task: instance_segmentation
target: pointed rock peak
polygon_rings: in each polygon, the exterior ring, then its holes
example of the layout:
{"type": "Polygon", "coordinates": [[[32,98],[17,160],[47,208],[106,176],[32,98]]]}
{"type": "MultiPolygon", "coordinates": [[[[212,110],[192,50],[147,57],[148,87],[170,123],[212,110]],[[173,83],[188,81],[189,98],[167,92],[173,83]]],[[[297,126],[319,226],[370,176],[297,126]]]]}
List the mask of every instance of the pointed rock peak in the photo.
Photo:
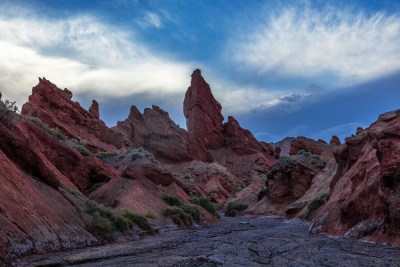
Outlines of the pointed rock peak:
{"type": "Polygon", "coordinates": [[[89,115],[94,119],[99,119],[99,105],[97,101],[93,100],[91,105],[88,111],[89,115]]]}
{"type": "Polygon", "coordinates": [[[330,144],[333,145],[341,145],[340,139],[336,136],[335,135],[333,136],[332,137],[330,141],[330,144]]]}
{"type": "Polygon", "coordinates": [[[223,129],[223,121],[224,119],[221,113],[221,105],[213,96],[209,85],[202,76],[200,70],[196,69],[192,75],[191,85],[188,89],[185,95],[184,106],[184,114],[186,118],[186,122],[188,131],[201,139],[206,147],[210,149],[217,149],[223,146],[224,142],[223,129]]]}
{"type": "Polygon", "coordinates": [[[130,109],[130,113],[128,117],[128,120],[134,120],[139,119],[143,116],[136,106],[134,105],[132,105],[130,109]]]}

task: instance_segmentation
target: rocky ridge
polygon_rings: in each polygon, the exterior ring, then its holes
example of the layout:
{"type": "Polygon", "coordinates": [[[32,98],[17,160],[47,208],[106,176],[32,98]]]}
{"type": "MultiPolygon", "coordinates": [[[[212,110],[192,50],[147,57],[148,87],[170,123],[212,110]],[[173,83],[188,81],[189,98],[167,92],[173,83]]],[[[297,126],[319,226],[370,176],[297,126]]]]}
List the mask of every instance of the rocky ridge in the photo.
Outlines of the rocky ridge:
{"type": "MultiPolygon", "coordinates": [[[[313,221],[312,232],[326,232],[333,235],[343,235],[400,246],[399,184],[400,110],[382,114],[368,129],[357,129],[357,135],[347,138],[343,144],[335,137],[328,143],[303,137],[288,138],[274,145],[260,142],[231,115],[224,124],[221,106],[213,96],[210,87],[199,70],[195,70],[184,100],[184,112],[187,122],[187,131],[182,129],[171,120],[167,112],[156,106],[144,110],[143,114],[133,105],[127,119],[110,128],[101,120],[99,104],[94,100],[88,111],[72,100],[72,92],[67,89],[62,90],[44,78],[40,78],[27,103],[23,105],[21,115],[15,115],[11,124],[0,116],[0,166],[3,171],[0,175],[0,220],[3,226],[0,231],[0,260],[6,263],[18,256],[103,243],[103,239],[91,231],[92,216],[88,212],[88,200],[94,200],[120,213],[126,208],[142,214],[152,214],[151,224],[156,227],[173,223],[165,212],[170,206],[162,199],[165,194],[176,196],[188,204],[193,198],[202,196],[221,206],[234,202],[248,204],[246,212],[252,214],[274,214],[313,221]]],[[[216,218],[203,207],[198,206],[203,222],[216,222],[216,218]]],[[[6,107],[1,102],[0,115],[8,114],[6,107]]],[[[120,241],[128,237],[119,236],[120,241]]]]}

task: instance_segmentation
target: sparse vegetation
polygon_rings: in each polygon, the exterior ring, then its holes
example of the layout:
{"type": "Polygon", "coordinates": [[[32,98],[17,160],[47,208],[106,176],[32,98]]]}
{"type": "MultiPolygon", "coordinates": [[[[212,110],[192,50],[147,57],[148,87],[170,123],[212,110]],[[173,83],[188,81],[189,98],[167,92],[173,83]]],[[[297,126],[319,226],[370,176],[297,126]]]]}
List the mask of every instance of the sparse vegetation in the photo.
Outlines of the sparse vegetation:
{"type": "Polygon", "coordinates": [[[229,203],[225,211],[225,216],[234,217],[239,213],[247,209],[248,206],[244,204],[234,202],[230,202],[232,203],[229,203]]]}
{"type": "Polygon", "coordinates": [[[106,183],[104,182],[99,182],[97,183],[93,183],[95,184],[91,185],[89,189],[87,189],[85,193],[88,194],[90,194],[95,191],[103,185],[106,183]]]}
{"type": "Polygon", "coordinates": [[[135,224],[141,229],[147,232],[151,233],[155,232],[154,231],[152,227],[149,223],[146,217],[143,215],[136,213],[131,210],[127,208],[122,211],[122,216],[131,222],[135,224]]]}
{"type": "Polygon", "coordinates": [[[1,101],[1,92],[0,95],[0,122],[7,127],[12,127],[14,124],[14,120],[16,116],[18,111],[19,111],[15,101],[14,102],[8,101],[10,100],[1,101]]]}
{"type": "Polygon", "coordinates": [[[125,218],[121,216],[114,213],[112,209],[103,205],[97,203],[93,201],[87,201],[87,208],[86,212],[92,216],[89,228],[90,231],[97,236],[110,241],[110,240],[114,239],[116,232],[123,232],[131,228],[131,223],[125,218]]]}
{"type": "Polygon", "coordinates": [[[157,218],[156,214],[155,214],[151,211],[147,211],[145,215],[145,217],[149,218],[150,219],[156,219],[157,218]]]}
{"type": "Polygon", "coordinates": [[[106,159],[116,155],[116,153],[114,152],[107,151],[103,152],[98,152],[96,155],[96,157],[103,161],[107,160],[106,159]]]}
{"type": "Polygon", "coordinates": [[[205,209],[210,213],[213,215],[216,215],[217,213],[217,207],[215,203],[211,202],[211,198],[207,196],[203,196],[199,197],[199,205],[203,207],[205,209]]]}
{"type": "Polygon", "coordinates": [[[180,226],[187,225],[191,225],[193,221],[197,222],[201,222],[201,213],[199,209],[196,205],[192,204],[184,204],[181,199],[175,196],[167,194],[164,194],[162,198],[168,205],[172,206],[167,209],[163,214],[171,218],[173,222],[180,226]]]}
{"type": "Polygon", "coordinates": [[[316,197],[308,204],[307,209],[309,213],[311,213],[315,211],[321,207],[326,201],[329,193],[325,192],[316,197]]]}
{"type": "Polygon", "coordinates": [[[132,153],[131,158],[132,161],[135,161],[142,158],[146,158],[150,160],[151,162],[156,163],[156,161],[153,154],[146,150],[142,148],[132,148],[134,149],[130,149],[129,152],[132,153]]]}
{"type": "Polygon", "coordinates": [[[162,197],[162,198],[168,205],[172,206],[176,206],[178,207],[183,205],[183,203],[181,199],[176,196],[175,196],[168,194],[164,194],[162,197]]]}
{"type": "Polygon", "coordinates": [[[266,186],[265,186],[261,189],[260,190],[258,194],[258,200],[260,200],[267,194],[268,190],[266,186]]]}
{"type": "Polygon", "coordinates": [[[184,211],[182,208],[175,206],[171,206],[173,207],[169,207],[164,213],[164,215],[172,219],[173,222],[179,226],[188,226],[192,224],[192,216],[184,211]]]}
{"type": "Polygon", "coordinates": [[[91,154],[90,150],[89,150],[85,147],[81,145],[79,145],[75,147],[77,151],[81,153],[83,156],[87,156],[91,155],[91,154]]]}
{"type": "Polygon", "coordinates": [[[194,221],[199,223],[201,220],[201,214],[199,209],[196,205],[192,204],[186,204],[180,207],[182,208],[182,209],[185,213],[190,214],[194,221]]]}

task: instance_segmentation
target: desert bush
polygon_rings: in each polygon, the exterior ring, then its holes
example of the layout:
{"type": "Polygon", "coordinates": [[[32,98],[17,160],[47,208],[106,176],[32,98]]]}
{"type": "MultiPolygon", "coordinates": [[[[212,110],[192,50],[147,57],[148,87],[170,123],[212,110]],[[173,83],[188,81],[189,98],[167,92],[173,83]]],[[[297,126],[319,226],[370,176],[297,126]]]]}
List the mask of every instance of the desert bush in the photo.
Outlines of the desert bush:
{"type": "Polygon", "coordinates": [[[133,155],[132,153],[131,160],[132,161],[134,161],[138,159],[142,158],[142,155],[138,153],[134,153],[133,155]]]}
{"type": "Polygon", "coordinates": [[[190,198],[190,202],[193,204],[200,205],[200,203],[199,196],[196,194],[192,192],[189,193],[190,198]]]}
{"type": "Polygon", "coordinates": [[[211,201],[210,197],[206,196],[202,196],[200,197],[199,198],[199,205],[201,206],[205,209],[210,213],[214,215],[216,215],[217,211],[217,207],[215,203],[211,202],[211,201]]]}
{"type": "Polygon", "coordinates": [[[181,208],[185,213],[190,214],[192,218],[194,221],[199,223],[201,220],[201,213],[199,209],[196,205],[190,204],[186,204],[182,206],[181,207],[181,208]]]}
{"type": "Polygon", "coordinates": [[[79,198],[82,198],[83,196],[81,192],[75,189],[73,189],[66,187],[65,190],[72,195],[79,198]]]}
{"type": "Polygon", "coordinates": [[[165,209],[164,215],[172,219],[173,222],[179,226],[188,226],[192,224],[192,219],[191,215],[183,211],[183,209],[179,207],[175,206],[171,207],[169,207],[166,211],[165,209]]]}
{"type": "Polygon", "coordinates": [[[10,100],[1,101],[1,92],[0,94],[0,122],[5,125],[5,126],[10,127],[14,125],[14,120],[16,116],[18,111],[19,111],[15,101],[14,102],[8,101],[10,100]]]}
{"type": "Polygon", "coordinates": [[[95,191],[99,188],[105,184],[105,182],[97,182],[99,183],[95,183],[90,186],[89,189],[88,188],[85,192],[86,194],[90,194],[95,191]]]}
{"type": "Polygon", "coordinates": [[[87,156],[91,155],[91,152],[85,147],[81,145],[77,145],[79,146],[75,147],[77,151],[81,153],[83,156],[87,156]]]}
{"type": "Polygon", "coordinates": [[[181,199],[176,196],[168,194],[164,194],[162,197],[162,198],[168,205],[173,206],[178,206],[178,207],[183,205],[183,203],[181,199]]]}
{"type": "Polygon", "coordinates": [[[96,155],[96,157],[103,161],[104,161],[108,158],[116,155],[116,153],[114,152],[107,151],[103,152],[98,152],[96,155]]]}
{"type": "Polygon", "coordinates": [[[87,201],[87,207],[86,212],[92,216],[91,221],[89,226],[89,230],[96,235],[103,238],[107,240],[111,240],[114,238],[116,231],[123,232],[127,230],[132,227],[131,226],[130,222],[125,218],[121,216],[114,213],[112,209],[103,205],[97,203],[93,201],[87,201]]]}
{"type": "Polygon", "coordinates": [[[244,204],[234,202],[230,202],[232,203],[229,203],[225,211],[225,216],[234,217],[239,213],[247,209],[248,206],[244,204]]]}
{"type": "Polygon", "coordinates": [[[297,155],[301,155],[305,153],[306,151],[304,149],[300,149],[299,151],[298,149],[297,155]]]}
{"type": "Polygon", "coordinates": [[[122,216],[138,226],[141,229],[145,231],[150,233],[154,232],[154,231],[152,227],[149,223],[147,219],[144,215],[138,214],[127,208],[122,211],[122,216]]]}
{"type": "Polygon", "coordinates": [[[308,204],[307,209],[309,214],[310,214],[318,209],[326,202],[328,195],[329,194],[325,192],[316,197],[308,204]]]}
{"type": "Polygon", "coordinates": [[[94,212],[92,215],[91,221],[89,227],[89,231],[95,235],[107,240],[111,241],[114,237],[115,233],[115,229],[111,221],[106,218],[102,216],[101,216],[99,212],[94,212]]]}
{"type": "Polygon", "coordinates": [[[265,186],[261,189],[260,190],[258,194],[258,200],[261,200],[268,192],[268,190],[266,186],[265,186]]]}
{"type": "Polygon", "coordinates": [[[149,218],[150,219],[156,219],[157,218],[156,214],[151,211],[147,211],[145,215],[145,217],[149,218]]]}

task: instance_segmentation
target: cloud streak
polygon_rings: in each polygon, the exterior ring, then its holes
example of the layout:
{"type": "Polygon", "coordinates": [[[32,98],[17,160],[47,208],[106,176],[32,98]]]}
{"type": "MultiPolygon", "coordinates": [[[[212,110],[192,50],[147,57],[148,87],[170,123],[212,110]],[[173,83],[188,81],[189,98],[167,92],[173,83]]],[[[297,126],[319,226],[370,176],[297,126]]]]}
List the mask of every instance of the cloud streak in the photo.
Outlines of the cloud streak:
{"type": "MultiPolygon", "coordinates": [[[[179,92],[185,92],[192,68],[192,63],[175,61],[150,50],[142,43],[135,40],[134,33],[115,28],[100,21],[89,15],[82,15],[61,19],[39,18],[31,15],[22,17],[7,15],[0,11],[0,74],[0,89],[5,97],[18,100],[19,105],[25,101],[30,93],[30,89],[36,82],[38,76],[43,76],[61,86],[70,88],[76,93],[90,93],[99,97],[123,97],[134,94],[141,93],[152,95],[157,99],[179,92]]],[[[3,5],[1,10],[8,10],[3,5]]]]}
{"type": "Polygon", "coordinates": [[[288,77],[331,78],[331,86],[338,87],[362,83],[400,70],[400,17],[396,15],[388,15],[384,13],[377,13],[370,15],[350,10],[328,7],[321,9],[315,9],[308,7],[284,7],[275,9],[265,16],[266,20],[257,26],[252,25],[252,30],[239,40],[231,40],[231,51],[235,51],[235,60],[250,67],[261,75],[275,75],[282,78],[288,77]]]}

